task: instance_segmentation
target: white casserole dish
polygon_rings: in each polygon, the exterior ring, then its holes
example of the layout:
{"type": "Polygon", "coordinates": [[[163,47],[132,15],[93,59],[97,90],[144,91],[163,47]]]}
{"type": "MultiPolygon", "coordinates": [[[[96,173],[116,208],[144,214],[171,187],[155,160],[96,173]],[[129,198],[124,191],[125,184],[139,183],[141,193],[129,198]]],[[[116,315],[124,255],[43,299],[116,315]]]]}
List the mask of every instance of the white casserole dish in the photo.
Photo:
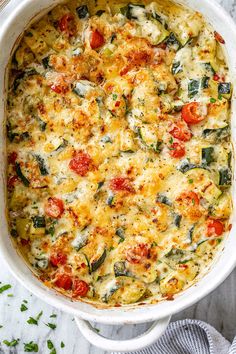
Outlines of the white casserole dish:
{"type": "MultiPolygon", "coordinates": [[[[54,306],[75,316],[80,330],[91,343],[106,350],[123,351],[138,350],[154,342],[163,333],[169,322],[170,316],[180,311],[198,301],[218,286],[229,274],[236,264],[236,236],[235,210],[231,220],[233,227],[225,243],[223,251],[215,262],[210,271],[195,285],[176,296],[173,301],[165,301],[154,305],[121,307],[112,309],[99,309],[82,302],[72,302],[68,299],[47,288],[35,277],[14,248],[8,230],[6,215],[6,187],[5,169],[6,165],[4,108],[6,96],[7,79],[7,65],[17,39],[32,19],[36,19],[47,12],[49,8],[58,4],[61,0],[22,0],[18,6],[1,27],[0,34],[0,46],[1,50],[0,63],[0,121],[1,125],[0,134],[0,212],[0,225],[1,229],[0,246],[0,255],[4,260],[15,277],[29,290],[37,296],[54,306]],[[156,321],[149,331],[137,338],[125,341],[113,341],[100,336],[86,321],[98,322],[105,324],[130,324],[156,321]]],[[[219,33],[224,37],[231,77],[234,87],[236,87],[236,27],[233,21],[220,5],[213,0],[182,0],[181,3],[201,12],[219,33]]],[[[234,92],[232,100],[232,132],[234,144],[236,140],[236,104],[234,92]]],[[[235,199],[235,189],[233,185],[233,199],[235,199]]]]}

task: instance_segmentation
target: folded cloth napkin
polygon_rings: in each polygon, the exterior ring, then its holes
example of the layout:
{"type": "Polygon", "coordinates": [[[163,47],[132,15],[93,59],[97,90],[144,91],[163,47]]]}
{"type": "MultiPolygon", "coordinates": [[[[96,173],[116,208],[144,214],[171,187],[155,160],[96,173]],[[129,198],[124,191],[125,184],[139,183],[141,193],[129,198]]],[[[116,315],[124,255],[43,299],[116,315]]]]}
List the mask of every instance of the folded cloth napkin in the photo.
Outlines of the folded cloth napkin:
{"type": "Polygon", "coordinates": [[[133,354],[236,354],[236,337],[232,345],[218,332],[211,326],[203,321],[186,319],[186,320],[171,323],[162,337],[153,345],[142,350],[133,352],[133,354]]]}

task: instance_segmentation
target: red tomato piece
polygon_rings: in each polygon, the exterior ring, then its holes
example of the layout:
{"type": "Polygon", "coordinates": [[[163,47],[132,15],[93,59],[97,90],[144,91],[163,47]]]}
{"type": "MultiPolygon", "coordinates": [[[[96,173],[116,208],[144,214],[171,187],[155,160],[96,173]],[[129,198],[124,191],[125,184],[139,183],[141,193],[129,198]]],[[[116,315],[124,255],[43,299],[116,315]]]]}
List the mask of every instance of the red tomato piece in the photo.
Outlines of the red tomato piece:
{"type": "Polygon", "coordinates": [[[185,191],[187,192],[183,192],[176,200],[180,202],[184,202],[187,205],[192,206],[199,205],[200,201],[198,196],[195,192],[191,191],[185,191]]]}
{"type": "Polygon", "coordinates": [[[10,153],[8,157],[8,161],[10,164],[14,164],[15,163],[18,156],[17,152],[13,152],[11,153],[10,153]]]}
{"type": "Polygon", "coordinates": [[[68,13],[69,14],[66,14],[60,19],[58,24],[61,31],[66,33],[67,35],[72,36],[76,33],[76,28],[75,19],[73,15],[68,13]]]}
{"type": "Polygon", "coordinates": [[[183,144],[176,142],[174,143],[170,146],[170,155],[174,158],[180,158],[184,156],[185,154],[185,148],[183,144]]]}
{"type": "Polygon", "coordinates": [[[53,91],[58,94],[64,94],[69,90],[68,86],[61,84],[52,84],[50,87],[52,91],[53,91]]]}
{"type": "Polygon", "coordinates": [[[112,179],[111,178],[110,185],[110,189],[116,192],[120,191],[124,191],[132,193],[135,191],[130,179],[126,177],[117,177],[112,179]]]}
{"type": "Polygon", "coordinates": [[[45,212],[49,217],[56,218],[60,218],[64,211],[64,205],[62,200],[54,197],[48,199],[45,205],[45,212]]]}
{"type": "Polygon", "coordinates": [[[87,294],[89,290],[89,285],[84,281],[77,278],[75,278],[73,282],[73,288],[72,286],[73,293],[73,297],[85,297],[87,294]]]}
{"type": "Polygon", "coordinates": [[[178,121],[174,126],[170,132],[171,135],[175,138],[182,141],[186,142],[190,140],[192,136],[192,134],[187,125],[184,121],[178,121]]]}
{"type": "Polygon", "coordinates": [[[215,81],[219,81],[220,80],[220,76],[218,74],[214,74],[213,79],[215,81]]]}
{"type": "Polygon", "coordinates": [[[207,236],[215,236],[213,235],[220,236],[224,231],[224,226],[221,221],[212,219],[208,219],[207,222],[207,236]]]}
{"type": "Polygon", "coordinates": [[[201,115],[199,111],[200,109],[200,104],[197,102],[192,102],[183,106],[182,111],[182,119],[188,124],[197,124],[206,118],[204,117],[206,116],[201,115]]]}
{"type": "Polygon", "coordinates": [[[69,164],[69,168],[76,173],[81,176],[86,176],[92,165],[92,160],[89,154],[85,152],[81,151],[77,151],[79,152],[75,152],[73,159],[71,160],[69,164]]]}
{"type": "Polygon", "coordinates": [[[29,240],[21,238],[20,241],[22,246],[25,246],[29,244],[29,240]]]}
{"type": "Polygon", "coordinates": [[[139,244],[138,246],[129,249],[126,254],[126,258],[129,263],[137,264],[141,262],[143,259],[148,258],[150,251],[150,249],[148,245],[146,244],[139,244]]]}
{"type": "Polygon", "coordinates": [[[217,41],[222,44],[225,44],[225,40],[223,38],[219,33],[215,31],[214,34],[214,36],[216,40],[217,41]]]}
{"type": "Polygon", "coordinates": [[[14,175],[14,176],[9,177],[7,183],[8,188],[13,188],[15,185],[17,181],[18,183],[19,178],[18,180],[18,176],[14,175]]]}
{"type": "Polygon", "coordinates": [[[65,254],[61,251],[56,251],[52,253],[50,257],[50,261],[53,266],[65,265],[67,261],[67,255],[65,254]]]}
{"type": "Polygon", "coordinates": [[[92,49],[96,49],[102,46],[105,42],[103,35],[97,30],[93,31],[92,30],[90,37],[90,45],[92,49]]]}
{"type": "Polygon", "coordinates": [[[72,287],[72,277],[69,275],[64,273],[63,275],[63,273],[59,273],[58,275],[57,273],[55,284],[57,287],[62,288],[65,290],[70,290],[72,287]]]}

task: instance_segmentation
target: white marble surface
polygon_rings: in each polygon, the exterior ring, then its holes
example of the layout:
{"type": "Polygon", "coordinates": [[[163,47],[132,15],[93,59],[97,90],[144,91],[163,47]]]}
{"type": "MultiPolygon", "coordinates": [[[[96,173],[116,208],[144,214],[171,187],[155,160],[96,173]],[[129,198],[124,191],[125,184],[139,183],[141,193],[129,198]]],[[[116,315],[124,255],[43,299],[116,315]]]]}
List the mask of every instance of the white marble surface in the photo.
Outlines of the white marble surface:
{"type": "MultiPolygon", "coordinates": [[[[0,354],[24,354],[24,347],[23,343],[27,343],[31,341],[38,343],[40,354],[51,353],[47,346],[47,340],[51,340],[54,344],[58,354],[105,354],[105,352],[96,348],[91,346],[82,336],[79,332],[72,317],[55,309],[32,295],[19,284],[10,274],[0,259],[0,286],[4,284],[11,284],[12,288],[0,295],[0,327],[0,345],[0,354]],[[44,311],[38,325],[28,324],[27,321],[30,316],[35,317],[40,311],[44,311]],[[10,341],[13,339],[20,338],[19,345],[14,348],[9,348],[1,342],[6,339],[10,341]],[[27,305],[28,310],[24,312],[20,312],[20,307],[24,299],[28,301],[27,305]],[[53,331],[44,324],[49,322],[57,324],[57,328],[53,331]],[[65,342],[65,347],[61,350],[60,345],[61,341],[65,342]],[[57,314],[57,318],[49,318],[53,314],[57,314]]],[[[172,321],[185,318],[196,318],[208,322],[224,335],[227,339],[231,340],[236,334],[236,269],[218,289],[195,305],[173,317],[172,321]]],[[[146,329],[149,325],[144,323],[144,325],[122,326],[102,326],[96,325],[100,332],[108,337],[123,339],[127,339],[140,333],[146,329]]],[[[232,15],[236,21],[236,0],[218,0],[232,15]]],[[[0,15],[0,25],[10,11],[14,11],[14,7],[22,0],[12,0],[9,7],[0,15]]]]}

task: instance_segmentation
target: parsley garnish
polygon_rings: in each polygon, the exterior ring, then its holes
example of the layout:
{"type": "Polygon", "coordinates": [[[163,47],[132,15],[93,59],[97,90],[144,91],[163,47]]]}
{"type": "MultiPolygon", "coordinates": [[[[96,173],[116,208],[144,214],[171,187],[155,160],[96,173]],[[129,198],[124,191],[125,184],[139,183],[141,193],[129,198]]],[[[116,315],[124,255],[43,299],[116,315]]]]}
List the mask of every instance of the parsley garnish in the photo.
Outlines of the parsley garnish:
{"type": "Polygon", "coordinates": [[[50,354],[56,354],[56,350],[54,346],[54,345],[51,340],[47,340],[47,346],[50,351],[51,349],[50,354]]]}
{"type": "Polygon", "coordinates": [[[62,348],[66,347],[65,346],[64,342],[61,341],[61,346],[60,344],[61,348],[62,348]]]}
{"type": "Polygon", "coordinates": [[[7,285],[3,285],[1,288],[0,286],[0,294],[9,289],[12,287],[10,284],[5,284],[7,285]]]}
{"type": "Polygon", "coordinates": [[[0,325],[0,329],[3,328],[3,325],[0,325]]]}
{"type": "Polygon", "coordinates": [[[21,312],[27,311],[28,309],[28,307],[24,304],[22,302],[20,309],[21,312]]]}
{"type": "Polygon", "coordinates": [[[191,184],[193,183],[193,179],[189,179],[188,181],[190,185],[191,184]]]}
{"type": "Polygon", "coordinates": [[[217,102],[216,101],[216,99],[214,98],[210,98],[210,102],[213,103],[217,102]]]}
{"type": "Polygon", "coordinates": [[[117,96],[118,98],[117,94],[113,94],[112,96],[114,101],[117,100],[117,96]]]}
{"type": "Polygon", "coordinates": [[[43,313],[42,310],[37,316],[36,318],[30,317],[27,321],[28,324],[31,324],[38,325],[38,322],[43,313]]]}
{"type": "Polygon", "coordinates": [[[18,346],[18,344],[20,340],[18,339],[14,339],[10,342],[7,340],[3,340],[3,343],[9,347],[15,347],[17,344],[18,346]]]}
{"type": "Polygon", "coordinates": [[[24,351],[27,352],[38,352],[38,344],[37,344],[32,341],[28,343],[24,343],[24,351]]]}
{"type": "Polygon", "coordinates": [[[53,314],[49,317],[52,318],[56,318],[58,316],[55,314],[53,314]]]}
{"type": "Polygon", "coordinates": [[[11,294],[6,295],[9,297],[13,297],[15,295],[11,294]]]}
{"type": "Polygon", "coordinates": [[[55,326],[57,325],[52,323],[48,323],[45,325],[54,330],[55,330],[57,326],[55,326]]]}

